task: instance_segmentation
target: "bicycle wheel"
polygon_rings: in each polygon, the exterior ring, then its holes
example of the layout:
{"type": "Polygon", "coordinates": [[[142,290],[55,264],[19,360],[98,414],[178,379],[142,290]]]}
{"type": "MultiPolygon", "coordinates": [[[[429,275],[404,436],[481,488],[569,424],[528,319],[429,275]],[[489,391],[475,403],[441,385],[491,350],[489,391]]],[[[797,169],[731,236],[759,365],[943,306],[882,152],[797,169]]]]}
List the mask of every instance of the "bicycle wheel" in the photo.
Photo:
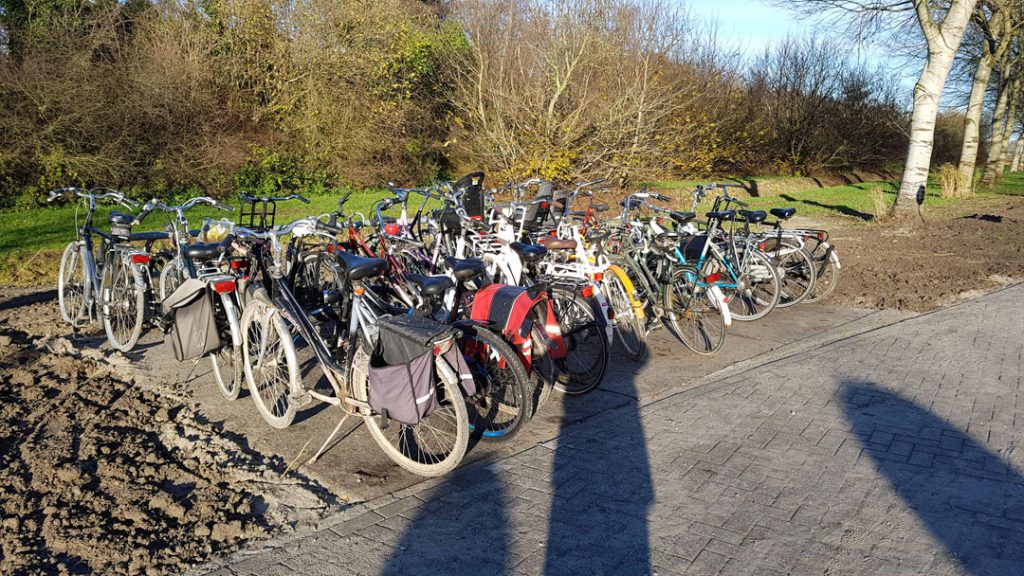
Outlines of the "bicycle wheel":
{"type": "Polygon", "coordinates": [[[686,347],[697,354],[706,355],[713,354],[721,348],[725,338],[725,323],[722,313],[710,300],[705,292],[705,288],[698,286],[698,275],[696,270],[691,268],[678,268],[672,272],[670,285],[664,287],[663,294],[665,317],[668,326],[686,347]]]}
{"type": "Polygon", "coordinates": [[[89,320],[88,306],[86,296],[86,284],[89,280],[86,276],[85,264],[82,260],[82,252],[85,244],[81,241],[76,241],[68,244],[61,259],[58,289],[59,305],[63,320],[76,327],[80,327],[88,324],[89,320]]]}
{"type": "Polygon", "coordinates": [[[625,283],[628,279],[624,281],[618,270],[613,267],[605,273],[605,285],[607,289],[607,293],[614,315],[614,321],[618,340],[632,360],[639,361],[646,352],[646,332],[643,319],[639,317],[637,309],[634,305],[630,290],[625,283]]]}
{"type": "Polygon", "coordinates": [[[209,358],[211,362],[213,375],[223,396],[229,400],[236,400],[240,394],[242,378],[242,359],[241,345],[233,345],[230,323],[227,318],[226,311],[229,306],[234,307],[229,294],[220,294],[221,306],[217,313],[217,321],[221,329],[221,348],[210,354],[209,358]]]}
{"type": "Polygon", "coordinates": [[[561,286],[555,286],[551,293],[552,305],[567,348],[566,358],[556,360],[559,373],[555,386],[555,390],[572,395],[583,394],[596,388],[602,381],[606,370],[608,357],[607,342],[603,328],[599,324],[592,304],[575,291],[561,286]]]}
{"type": "Polygon", "coordinates": [[[530,374],[533,409],[533,415],[548,402],[551,396],[559,375],[559,370],[547,347],[548,337],[542,328],[544,319],[535,319],[531,332],[531,370],[530,374]]]}
{"type": "Polygon", "coordinates": [[[750,259],[741,270],[735,285],[727,288],[723,287],[733,319],[743,321],[751,321],[759,319],[770,313],[778,303],[780,296],[780,283],[778,274],[768,258],[762,252],[754,251],[749,254],[750,259]]]}
{"type": "Polygon", "coordinates": [[[823,242],[817,245],[812,253],[816,276],[816,281],[809,295],[804,300],[805,304],[819,301],[828,296],[837,286],[840,272],[840,268],[836,265],[835,258],[828,250],[828,245],[823,242]]]}
{"type": "Polygon", "coordinates": [[[474,432],[489,440],[505,440],[515,435],[532,415],[532,395],[528,376],[522,363],[511,346],[498,335],[486,328],[475,326],[464,326],[459,328],[463,335],[458,344],[468,364],[477,388],[476,394],[466,399],[468,407],[468,418],[474,432]]]}
{"type": "Polygon", "coordinates": [[[161,271],[159,279],[159,293],[161,302],[174,292],[184,281],[184,272],[180,263],[180,260],[176,257],[164,265],[161,271]]]}
{"type": "MultiPolygon", "coordinates": [[[[465,454],[468,445],[469,427],[467,407],[458,385],[443,381],[437,385],[438,408],[413,426],[389,420],[386,428],[382,428],[381,416],[364,410],[362,415],[371,436],[389,458],[403,468],[417,475],[432,477],[444,475],[458,466],[465,454]]],[[[366,372],[369,358],[360,339],[352,372],[352,378],[356,399],[365,402],[369,399],[366,372]]]]}
{"type": "Polygon", "coordinates": [[[249,390],[259,412],[270,426],[280,429],[288,427],[292,422],[297,411],[297,402],[292,399],[293,392],[299,388],[301,379],[295,348],[287,326],[279,310],[271,303],[264,290],[260,289],[253,293],[243,312],[241,321],[243,366],[249,390]]]}
{"type": "Polygon", "coordinates": [[[812,290],[815,282],[815,270],[812,256],[793,239],[784,239],[780,241],[775,238],[767,240],[762,244],[765,255],[773,262],[780,281],[780,297],[776,306],[780,308],[790,307],[803,301],[812,290]]]}
{"type": "Polygon", "coordinates": [[[104,268],[101,290],[103,301],[103,323],[108,341],[114,349],[123,352],[129,352],[137,343],[142,331],[146,307],[146,291],[143,279],[139,271],[126,255],[111,253],[104,268]]]}

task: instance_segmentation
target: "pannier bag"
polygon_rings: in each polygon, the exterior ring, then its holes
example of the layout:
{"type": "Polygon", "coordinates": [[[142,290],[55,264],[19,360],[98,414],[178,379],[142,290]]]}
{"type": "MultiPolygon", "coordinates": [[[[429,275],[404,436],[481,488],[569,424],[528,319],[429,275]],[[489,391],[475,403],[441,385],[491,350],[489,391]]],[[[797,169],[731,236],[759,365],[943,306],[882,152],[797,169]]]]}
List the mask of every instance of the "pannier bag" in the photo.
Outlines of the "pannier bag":
{"type": "MultiPolygon", "coordinates": [[[[369,404],[374,410],[392,420],[409,425],[414,425],[434,411],[438,405],[436,394],[433,346],[454,336],[454,331],[449,327],[429,319],[408,315],[382,317],[377,321],[378,341],[370,360],[368,372],[369,404]]],[[[470,372],[463,361],[463,367],[451,366],[461,375],[470,372]]],[[[460,353],[457,359],[462,360],[460,353]]]]}
{"type": "MultiPolygon", "coordinates": [[[[544,330],[554,346],[550,351],[553,358],[558,359],[566,357],[566,349],[559,325],[550,301],[545,292],[539,292],[533,295],[524,287],[495,283],[484,287],[477,292],[472,303],[470,316],[472,320],[488,322],[511,340],[516,349],[520,350],[530,337],[533,324],[530,313],[535,306],[542,306],[541,311],[545,321],[544,330]]],[[[520,355],[527,369],[531,367],[530,357],[526,355],[520,355]]]]}
{"type": "Polygon", "coordinates": [[[179,361],[194,359],[205,355],[220,348],[220,339],[216,324],[213,302],[213,294],[207,287],[206,283],[197,279],[188,279],[165,299],[161,306],[164,316],[173,322],[172,326],[165,339],[172,348],[175,358],[179,361]]]}

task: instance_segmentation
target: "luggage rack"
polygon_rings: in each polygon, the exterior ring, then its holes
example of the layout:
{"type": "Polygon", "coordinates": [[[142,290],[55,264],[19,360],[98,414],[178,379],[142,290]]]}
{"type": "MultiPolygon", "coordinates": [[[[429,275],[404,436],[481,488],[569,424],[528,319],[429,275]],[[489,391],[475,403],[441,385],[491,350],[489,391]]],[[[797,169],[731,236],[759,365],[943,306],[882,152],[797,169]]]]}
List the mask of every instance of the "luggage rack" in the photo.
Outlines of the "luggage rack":
{"type": "Polygon", "coordinates": [[[265,232],[274,228],[275,224],[277,202],[286,201],[296,199],[308,204],[309,200],[299,194],[277,197],[253,197],[243,190],[240,194],[241,204],[240,202],[239,223],[243,226],[257,232],[265,232]]]}

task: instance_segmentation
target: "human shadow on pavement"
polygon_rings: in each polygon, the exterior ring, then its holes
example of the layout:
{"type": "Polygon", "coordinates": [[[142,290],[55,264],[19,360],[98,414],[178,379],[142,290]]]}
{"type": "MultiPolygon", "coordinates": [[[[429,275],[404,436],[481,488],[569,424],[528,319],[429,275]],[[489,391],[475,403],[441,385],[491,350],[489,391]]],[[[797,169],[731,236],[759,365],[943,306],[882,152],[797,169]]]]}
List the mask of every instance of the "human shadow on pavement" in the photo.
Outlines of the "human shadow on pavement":
{"type": "Polygon", "coordinates": [[[844,383],[840,391],[841,406],[856,435],[861,438],[864,452],[933,536],[969,574],[979,575],[1024,574],[1024,477],[998,455],[950,423],[918,404],[871,382],[851,381],[844,383]]]}
{"type": "MultiPolygon", "coordinates": [[[[562,403],[564,407],[549,475],[538,469],[509,469],[543,485],[526,498],[516,497],[516,481],[500,470],[478,463],[457,471],[421,506],[380,573],[385,575],[490,574],[651,574],[647,518],[654,494],[634,378],[641,365],[613,354],[607,377],[597,392],[575,397],[555,393],[549,404],[562,403]],[[512,499],[518,504],[514,514],[507,509],[512,499]],[[546,514],[546,491],[550,494],[551,508],[546,514]],[[537,525],[547,519],[547,530],[537,525]],[[514,515],[518,520],[515,526],[510,525],[514,515]]],[[[555,406],[540,407],[537,420],[555,406]]]]}

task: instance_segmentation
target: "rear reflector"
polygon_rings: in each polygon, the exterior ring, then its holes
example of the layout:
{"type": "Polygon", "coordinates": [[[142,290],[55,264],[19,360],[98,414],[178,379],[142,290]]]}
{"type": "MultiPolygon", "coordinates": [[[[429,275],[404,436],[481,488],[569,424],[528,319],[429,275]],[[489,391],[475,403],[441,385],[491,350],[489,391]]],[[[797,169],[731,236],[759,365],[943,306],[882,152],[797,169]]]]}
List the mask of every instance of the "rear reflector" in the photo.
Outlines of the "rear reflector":
{"type": "Polygon", "coordinates": [[[585,298],[591,298],[594,294],[594,289],[593,285],[588,285],[581,289],[581,295],[585,298]]]}
{"type": "Polygon", "coordinates": [[[235,280],[224,280],[226,281],[215,282],[212,286],[214,291],[218,293],[227,293],[235,291],[235,280]]]}
{"type": "Polygon", "coordinates": [[[248,267],[248,262],[245,260],[232,260],[230,263],[230,267],[233,269],[244,269],[248,267]]]}
{"type": "Polygon", "coordinates": [[[399,232],[399,228],[397,224],[385,224],[385,233],[391,235],[397,235],[399,232]]]}
{"type": "Polygon", "coordinates": [[[713,273],[715,274],[708,275],[706,278],[706,282],[709,283],[718,282],[721,278],[721,274],[719,273],[713,273]]]}
{"type": "Polygon", "coordinates": [[[820,232],[816,234],[816,236],[818,239],[823,241],[825,238],[825,234],[820,232]]]}
{"type": "Polygon", "coordinates": [[[541,202],[540,204],[540,208],[544,210],[545,210],[549,209],[550,205],[548,202],[541,202]]]}
{"type": "Polygon", "coordinates": [[[133,264],[137,264],[148,265],[150,261],[150,256],[147,254],[131,254],[131,260],[133,264]]]}
{"type": "Polygon", "coordinates": [[[603,281],[604,277],[604,276],[603,272],[598,272],[593,275],[593,279],[598,282],[603,281]]]}

